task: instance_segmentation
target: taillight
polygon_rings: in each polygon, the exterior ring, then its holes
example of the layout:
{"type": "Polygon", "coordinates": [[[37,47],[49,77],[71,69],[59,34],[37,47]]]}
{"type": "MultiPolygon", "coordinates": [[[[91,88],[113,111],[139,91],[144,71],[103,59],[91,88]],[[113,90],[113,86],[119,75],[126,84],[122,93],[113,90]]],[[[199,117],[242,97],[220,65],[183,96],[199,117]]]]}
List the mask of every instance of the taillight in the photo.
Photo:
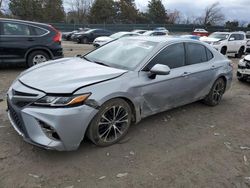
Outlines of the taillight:
{"type": "Polygon", "coordinates": [[[51,25],[49,26],[53,29],[51,30],[54,30],[56,34],[55,35],[53,38],[53,41],[56,42],[61,42],[62,40],[62,34],[56,29],[52,26],[51,25]]]}
{"type": "Polygon", "coordinates": [[[61,42],[62,38],[62,36],[60,32],[57,32],[53,39],[54,42],[61,42]]]}

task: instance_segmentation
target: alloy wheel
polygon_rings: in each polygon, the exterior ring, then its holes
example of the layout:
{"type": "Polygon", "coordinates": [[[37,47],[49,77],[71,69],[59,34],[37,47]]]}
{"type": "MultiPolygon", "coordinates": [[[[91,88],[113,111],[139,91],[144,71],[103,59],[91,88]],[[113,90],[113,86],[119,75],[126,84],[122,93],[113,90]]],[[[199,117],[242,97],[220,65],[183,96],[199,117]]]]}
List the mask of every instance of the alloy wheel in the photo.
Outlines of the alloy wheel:
{"type": "Polygon", "coordinates": [[[215,102],[219,102],[221,99],[224,93],[225,89],[225,84],[223,80],[219,80],[214,87],[212,97],[215,102]]]}
{"type": "Polygon", "coordinates": [[[35,57],[34,55],[33,62],[34,65],[42,63],[47,61],[47,58],[43,55],[36,55],[35,57]]]}
{"type": "Polygon", "coordinates": [[[113,142],[120,138],[126,131],[129,125],[129,114],[127,110],[124,107],[120,106],[113,106],[109,108],[102,114],[98,124],[98,133],[99,137],[103,142],[107,143],[109,142],[113,142]]]}

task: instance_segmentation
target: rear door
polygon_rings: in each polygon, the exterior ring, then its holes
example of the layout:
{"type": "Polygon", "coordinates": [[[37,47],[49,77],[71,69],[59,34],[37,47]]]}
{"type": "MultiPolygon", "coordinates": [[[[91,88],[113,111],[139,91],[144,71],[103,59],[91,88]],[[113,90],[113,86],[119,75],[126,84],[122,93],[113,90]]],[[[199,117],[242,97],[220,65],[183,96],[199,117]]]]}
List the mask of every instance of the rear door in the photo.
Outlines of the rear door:
{"type": "Polygon", "coordinates": [[[25,54],[30,45],[30,44],[34,39],[30,36],[32,36],[32,32],[29,25],[24,24],[15,22],[7,21],[3,21],[2,24],[1,46],[1,57],[3,62],[21,62],[25,61],[25,54]]]}
{"type": "Polygon", "coordinates": [[[189,91],[190,89],[189,96],[190,100],[192,101],[198,100],[206,96],[209,92],[213,84],[214,80],[216,76],[216,69],[218,68],[212,59],[213,59],[213,55],[209,49],[201,44],[193,43],[185,43],[186,55],[186,63],[185,70],[187,74],[186,78],[186,82],[189,83],[189,91]]]}

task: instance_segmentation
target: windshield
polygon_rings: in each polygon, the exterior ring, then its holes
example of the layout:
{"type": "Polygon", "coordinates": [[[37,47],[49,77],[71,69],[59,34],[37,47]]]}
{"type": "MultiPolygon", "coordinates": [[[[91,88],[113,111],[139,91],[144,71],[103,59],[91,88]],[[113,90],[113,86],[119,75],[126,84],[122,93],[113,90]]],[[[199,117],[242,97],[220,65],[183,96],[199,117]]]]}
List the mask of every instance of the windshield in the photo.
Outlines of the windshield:
{"type": "Polygon", "coordinates": [[[143,34],[143,35],[147,35],[147,36],[152,34],[153,33],[155,32],[153,31],[148,31],[144,33],[143,34]]]}
{"type": "Polygon", "coordinates": [[[209,36],[209,37],[218,39],[223,40],[227,39],[229,36],[229,34],[222,34],[214,33],[210,35],[209,36]]]}
{"type": "Polygon", "coordinates": [[[117,33],[116,33],[110,36],[110,38],[111,38],[115,39],[120,38],[127,33],[122,32],[119,32],[117,33]]]}
{"type": "Polygon", "coordinates": [[[85,33],[92,33],[90,32],[95,31],[95,29],[91,29],[84,32],[85,33]]]}
{"type": "Polygon", "coordinates": [[[123,69],[128,70],[134,70],[149,53],[155,48],[158,43],[154,42],[146,41],[138,39],[137,40],[133,39],[121,39],[110,43],[102,47],[101,47],[85,56],[85,59],[87,59],[92,62],[101,63],[111,67],[123,69]]]}

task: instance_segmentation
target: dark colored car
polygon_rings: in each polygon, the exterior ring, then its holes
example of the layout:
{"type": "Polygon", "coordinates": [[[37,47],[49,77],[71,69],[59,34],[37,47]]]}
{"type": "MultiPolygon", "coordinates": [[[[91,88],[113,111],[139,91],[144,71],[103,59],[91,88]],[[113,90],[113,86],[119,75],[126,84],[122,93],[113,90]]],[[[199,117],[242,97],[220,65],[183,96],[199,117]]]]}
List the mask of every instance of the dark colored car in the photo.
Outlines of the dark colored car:
{"type": "Polygon", "coordinates": [[[8,63],[13,62],[18,63],[22,63],[26,62],[28,67],[47,61],[51,59],[57,59],[63,57],[63,50],[61,44],[61,33],[54,28],[50,25],[40,23],[25,21],[10,19],[4,19],[0,18],[0,63],[8,63]]]}
{"type": "Polygon", "coordinates": [[[76,42],[85,44],[92,43],[97,37],[104,36],[109,36],[113,33],[109,31],[104,29],[91,29],[86,32],[77,34],[74,41],[76,41],[76,42]]]}
{"type": "Polygon", "coordinates": [[[89,31],[87,30],[90,30],[90,28],[78,28],[80,29],[69,32],[64,32],[62,33],[62,37],[63,39],[68,41],[72,40],[72,36],[77,33],[89,31]]]}

